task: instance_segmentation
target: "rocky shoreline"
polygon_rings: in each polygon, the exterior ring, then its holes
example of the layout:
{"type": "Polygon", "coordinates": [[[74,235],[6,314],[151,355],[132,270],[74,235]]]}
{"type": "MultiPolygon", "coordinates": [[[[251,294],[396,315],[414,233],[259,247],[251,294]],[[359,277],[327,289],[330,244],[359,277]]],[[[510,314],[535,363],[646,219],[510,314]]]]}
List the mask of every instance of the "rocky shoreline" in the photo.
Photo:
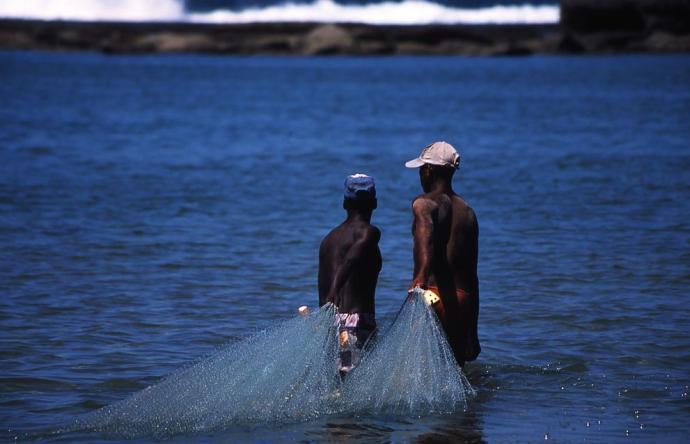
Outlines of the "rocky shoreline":
{"type": "Polygon", "coordinates": [[[458,55],[483,56],[549,54],[690,52],[690,3],[682,0],[662,2],[647,0],[612,0],[605,2],[590,0],[561,0],[561,24],[527,25],[447,25],[393,26],[354,24],[294,23],[214,24],[171,23],[105,23],[11,20],[0,20],[0,50],[21,50],[91,51],[113,54],[179,53],[302,55],[458,55]]]}

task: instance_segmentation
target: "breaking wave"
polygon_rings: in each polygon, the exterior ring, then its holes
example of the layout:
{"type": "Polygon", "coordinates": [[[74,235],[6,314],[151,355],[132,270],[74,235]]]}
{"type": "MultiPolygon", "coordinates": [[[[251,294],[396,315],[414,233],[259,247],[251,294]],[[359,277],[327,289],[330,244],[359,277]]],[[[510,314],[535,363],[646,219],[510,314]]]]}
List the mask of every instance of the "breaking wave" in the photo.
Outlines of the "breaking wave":
{"type": "Polygon", "coordinates": [[[65,1],[45,0],[1,0],[0,5],[0,17],[6,18],[52,20],[101,21],[125,21],[129,22],[148,21],[182,21],[186,14],[183,1],[173,0],[74,0],[65,1]]]}
{"type": "Polygon", "coordinates": [[[427,0],[388,1],[358,5],[344,5],[331,0],[317,0],[310,3],[286,2],[282,4],[260,7],[252,6],[237,10],[224,9],[202,12],[187,11],[182,0],[72,0],[65,2],[50,0],[3,0],[0,4],[0,17],[7,18],[50,20],[156,22],[231,23],[280,22],[345,22],[375,24],[452,24],[456,23],[477,24],[514,24],[555,23],[559,21],[559,5],[534,5],[528,4],[506,5],[494,5],[478,8],[467,8],[447,6],[427,0]]]}

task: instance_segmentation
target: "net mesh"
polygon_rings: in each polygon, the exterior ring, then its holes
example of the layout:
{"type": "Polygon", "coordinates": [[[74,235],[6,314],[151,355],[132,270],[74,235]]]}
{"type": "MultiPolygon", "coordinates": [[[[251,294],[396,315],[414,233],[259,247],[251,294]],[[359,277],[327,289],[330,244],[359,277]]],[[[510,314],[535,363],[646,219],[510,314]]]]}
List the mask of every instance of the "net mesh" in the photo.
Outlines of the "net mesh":
{"type": "Polygon", "coordinates": [[[375,339],[370,349],[365,353],[359,366],[353,370],[343,382],[341,402],[346,411],[397,414],[404,415],[434,413],[447,413],[467,408],[467,395],[473,395],[474,391],[455,360],[451,349],[433,311],[427,305],[418,293],[413,299],[405,303],[396,319],[384,334],[375,339]]]}
{"type": "Polygon", "coordinates": [[[330,303],[311,314],[287,320],[238,342],[230,343],[214,354],[174,373],[158,383],[136,393],[128,398],[78,418],[68,431],[97,431],[124,437],[153,436],[162,437],[185,433],[195,433],[223,429],[238,424],[297,422],[337,413],[360,415],[381,413],[402,415],[453,412],[467,407],[467,396],[475,393],[455,361],[449,346],[434,314],[419,296],[404,304],[395,321],[385,332],[372,340],[363,353],[361,363],[342,381],[338,369],[339,346],[335,307],[330,303]]]}

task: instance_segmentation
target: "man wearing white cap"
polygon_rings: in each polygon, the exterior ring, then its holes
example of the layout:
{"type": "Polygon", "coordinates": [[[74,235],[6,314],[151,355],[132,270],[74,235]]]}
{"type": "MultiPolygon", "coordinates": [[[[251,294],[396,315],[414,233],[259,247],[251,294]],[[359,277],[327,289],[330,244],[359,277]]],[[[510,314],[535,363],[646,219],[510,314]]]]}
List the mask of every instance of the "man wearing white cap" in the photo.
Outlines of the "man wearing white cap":
{"type": "Polygon", "coordinates": [[[454,193],[452,186],[452,177],[459,165],[460,158],[455,148],[446,142],[440,141],[425,147],[419,157],[405,163],[407,168],[419,168],[420,182],[425,193],[413,199],[414,275],[409,288],[410,294],[416,286],[431,291],[441,298],[433,306],[439,318],[459,365],[476,359],[480,351],[477,329],[479,302],[479,293],[477,271],[478,243],[478,226],[475,212],[461,197],[454,193]]]}
{"type": "Polygon", "coordinates": [[[380,239],[380,230],[370,223],[373,210],[377,207],[375,184],[373,178],[364,174],[356,174],[346,177],[343,207],[347,212],[346,220],[330,232],[322,241],[319,253],[319,272],[318,281],[320,306],[330,302],[338,308],[337,317],[340,341],[340,357],[339,368],[342,376],[352,370],[358,363],[360,351],[376,328],[375,315],[375,289],[382,262],[378,243],[380,239]]]}

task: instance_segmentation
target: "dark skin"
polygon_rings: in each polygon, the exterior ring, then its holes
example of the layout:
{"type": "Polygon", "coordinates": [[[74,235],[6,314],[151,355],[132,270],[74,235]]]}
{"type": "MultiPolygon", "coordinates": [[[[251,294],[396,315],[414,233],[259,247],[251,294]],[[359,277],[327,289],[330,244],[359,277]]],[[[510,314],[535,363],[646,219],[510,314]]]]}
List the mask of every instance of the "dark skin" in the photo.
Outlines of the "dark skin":
{"type": "Polygon", "coordinates": [[[375,197],[355,200],[345,200],[343,206],[347,213],[347,219],[328,234],[321,243],[319,254],[319,276],[318,281],[320,306],[330,302],[335,303],[340,313],[368,313],[375,314],[375,289],[382,264],[382,260],[378,244],[380,237],[380,230],[370,223],[372,213],[377,204],[375,197]]]}
{"type": "Polygon", "coordinates": [[[479,289],[477,273],[478,243],[478,227],[476,215],[470,206],[452,190],[452,178],[455,168],[425,164],[419,170],[421,184],[425,193],[415,198],[412,205],[414,219],[412,228],[414,240],[414,274],[410,287],[410,291],[417,286],[422,288],[437,287],[440,293],[441,303],[434,306],[459,365],[476,359],[481,350],[477,333],[477,327],[479,304],[479,289]],[[456,294],[456,288],[463,291],[460,295],[456,294]]]}

